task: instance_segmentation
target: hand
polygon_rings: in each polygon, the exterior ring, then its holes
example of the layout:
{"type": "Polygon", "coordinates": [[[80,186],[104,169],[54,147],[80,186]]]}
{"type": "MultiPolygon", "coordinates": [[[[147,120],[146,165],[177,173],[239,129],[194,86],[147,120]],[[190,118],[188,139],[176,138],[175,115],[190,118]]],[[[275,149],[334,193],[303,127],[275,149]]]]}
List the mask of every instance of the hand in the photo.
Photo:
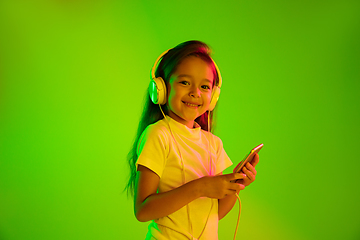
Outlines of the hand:
{"type": "Polygon", "coordinates": [[[244,189],[245,187],[243,184],[239,183],[231,182],[233,180],[241,180],[245,178],[245,174],[243,173],[231,173],[231,174],[212,176],[208,176],[198,179],[200,184],[200,188],[202,192],[202,196],[208,197],[211,198],[221,199],[227,196],[228,195],[234,195],[235,193],[239,193],[239,191],[244,189]]]}
{"type": "Polygon", "coordinates": [[[258,164],[259,160],[259,156],[256,152],[251,162],[246,163],[246,165],[242,168],[242,172],[246,175],[246,178],[242,179],[236,181],[236,183],[243,184],[241,185],[247,186],[251,184],[251,183],[255,181],[255,179],[257,172],[254,167],[258,164]]]}

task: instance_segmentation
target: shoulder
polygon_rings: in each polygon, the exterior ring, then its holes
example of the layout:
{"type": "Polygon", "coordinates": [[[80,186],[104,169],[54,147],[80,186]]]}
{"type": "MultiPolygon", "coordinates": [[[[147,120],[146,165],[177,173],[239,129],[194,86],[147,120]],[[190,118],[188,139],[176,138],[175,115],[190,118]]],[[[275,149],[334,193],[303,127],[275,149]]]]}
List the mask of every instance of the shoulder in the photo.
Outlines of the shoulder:
{"type": "Polygon", "coordinates": [[[203,130],[201,130],[203,135],[205,135],[205,137],[210,140],[213,145],[214,143],[216,147],[222,147],[223,145],[222,140],[217,136],[210,132],[203,130]]]}
{"type": "Polygon", "coordinates": [[[139,140],[139,145],[142,141],[143,142],[150,140],[155,140],[160,141],[164,143],[168,141],[168,128],[166,124],[163,120],[160,120],[155,123],[148,125],[142,133],[139,140]]]}
{"type": "Polygon", "coordinates": [[[168,128],[166,124],[163,120],[160,120],[156,122],[147,126],[143,132],[142,135],[142,137],[161,136],[163,136],[167,135],[168,131],[168,128]]]}

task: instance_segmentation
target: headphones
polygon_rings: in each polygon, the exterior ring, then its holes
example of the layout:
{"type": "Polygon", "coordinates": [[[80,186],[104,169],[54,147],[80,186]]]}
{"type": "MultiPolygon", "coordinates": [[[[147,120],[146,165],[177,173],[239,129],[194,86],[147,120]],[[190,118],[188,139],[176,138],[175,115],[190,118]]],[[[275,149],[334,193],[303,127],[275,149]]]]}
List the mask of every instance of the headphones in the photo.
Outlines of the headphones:
{"type": "MultiPolygon", "coordinates": [[[[155,77],[155,71],[160,60],[170,49],[164,52],[157,58],[151,71],[151,80],[149,86],[149,94],[151,99],[154,104],[158,104],[163,105],[167,102],[167,96],[166,85],[164,81],[161,77],[155,77]]],[[[212,58],[212,60],[215,66],[219,80],[217,86],[216,84],[212,90],[211,100],[210,102],[209,109],[207,110],[211,111],[214,109],[219,98],[221,85],[222,85],[222,80],[220,72],[216,64],[212,58]]]]}

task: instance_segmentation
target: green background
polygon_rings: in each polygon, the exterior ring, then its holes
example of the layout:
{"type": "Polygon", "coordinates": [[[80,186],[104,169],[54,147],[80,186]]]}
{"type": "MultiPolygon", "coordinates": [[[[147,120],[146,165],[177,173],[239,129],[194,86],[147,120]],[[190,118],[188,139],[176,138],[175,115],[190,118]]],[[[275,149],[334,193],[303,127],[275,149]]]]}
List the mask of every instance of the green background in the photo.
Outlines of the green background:
{"type": "MultiPolygon", "coordinates": [[[[250,149],[260,143],[265,143],[260,155],[257,180],[242,192],[242,213],[237,239],[314,239],[360,239],[359,139],[360,127],[359,95],[360,75],[360,1],[287,1],[283,0],[265,1],[152,1],[78,0],[27,1],[5,0],[0,5],[0,240],[37,239],[144,239],[148,223],[140,223],[134,218],[132,201],[122,190],[128,175],[126,156],[135,134],[152,65],[160,53],[184,41],[196,39],[208,43],[214,50],[214,57],[223,75],[223,85],[217,112],[216,133],[223,141],[225,149],[234,163],[238,163],[250,149]]],[[[232,211],[219,223],[219,239],[232,239],[239,209],[237,203],[232,211]]]]}

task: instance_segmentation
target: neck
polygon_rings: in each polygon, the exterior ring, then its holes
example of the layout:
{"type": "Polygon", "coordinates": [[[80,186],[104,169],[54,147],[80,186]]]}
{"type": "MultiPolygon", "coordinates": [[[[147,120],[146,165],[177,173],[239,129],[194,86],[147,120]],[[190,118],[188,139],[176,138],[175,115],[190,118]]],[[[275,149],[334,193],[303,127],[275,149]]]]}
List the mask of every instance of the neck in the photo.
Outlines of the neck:
{"type": "Polygon", "coordinates": [[[188,121],[189,120],[185,120],[177,115],[171,111],[169,111],[168,115],[174,120],[186,126],[191,129],[195,128],[194,127],[194,120],[188,121]]]}

